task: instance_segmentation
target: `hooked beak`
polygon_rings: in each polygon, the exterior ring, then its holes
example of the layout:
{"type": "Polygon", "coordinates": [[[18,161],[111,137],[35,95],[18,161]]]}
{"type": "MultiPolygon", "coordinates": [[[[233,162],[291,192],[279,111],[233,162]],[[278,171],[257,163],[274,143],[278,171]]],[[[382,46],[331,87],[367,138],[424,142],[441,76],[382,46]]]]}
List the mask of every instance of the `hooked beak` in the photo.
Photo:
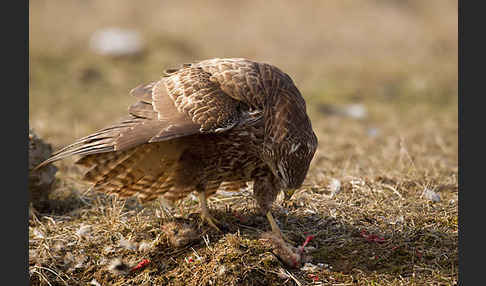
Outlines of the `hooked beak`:
{"type": "Polygon", "coordinates": [[[290,200],[294,193],[295,193],[296,189],[292,188],[285,188],[283,189],[284,197],[284,201],[286,201],[290,200]]]}
{"type": "MultiPolygon", "coordinates": [[[[281,187],[282,192],[283,190],[284,196],[284,201],[289,201],[295,192],[296,188],[289,188],[284,181],[280,181],[281,187]]],[[[280,178],[277,173],[276,169],[272,166],[270,166],[270,168],[275,177],[280,179],[280,178]]]]}

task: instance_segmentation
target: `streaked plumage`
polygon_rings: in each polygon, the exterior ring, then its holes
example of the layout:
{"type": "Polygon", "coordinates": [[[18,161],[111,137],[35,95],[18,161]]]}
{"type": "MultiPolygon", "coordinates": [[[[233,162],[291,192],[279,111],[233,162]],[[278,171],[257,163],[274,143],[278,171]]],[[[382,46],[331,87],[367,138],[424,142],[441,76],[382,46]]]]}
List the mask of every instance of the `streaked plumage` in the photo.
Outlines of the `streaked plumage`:
{"type": "Polygon", "coordinates": [[[298,188],[302,184],[317,146],[317,140],[306,112],[305,101],[289,76],[275,66],[243,59],[211,59],[170,70],[158,81],[136,87],[130,92],[138,101],[129,108],[129,115],[126,120],[85,137],[57,152],[45,164],[73,155],[83,155],[76,163],[88,168],[84,178],[93,183],[96,189],[125,196],[136,195],[143,200],[151,200],[161,195],[170,200],[180,199],[193,191],[201,192],[203,200],[212,194],[223,184],[225,189],[236,190],[249,181],[254,181],[254,195],[263,213],[268,212],[279,191],[298,188]]]}

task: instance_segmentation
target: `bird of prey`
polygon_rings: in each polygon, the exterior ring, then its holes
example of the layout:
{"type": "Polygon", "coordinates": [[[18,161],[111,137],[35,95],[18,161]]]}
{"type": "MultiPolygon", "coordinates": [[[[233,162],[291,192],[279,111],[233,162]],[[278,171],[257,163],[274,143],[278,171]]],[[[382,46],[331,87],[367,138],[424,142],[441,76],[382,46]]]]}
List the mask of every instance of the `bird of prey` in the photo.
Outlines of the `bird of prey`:
{"type": "Polygon", "coordinates": [[[218,230],[218,222],[210,215],[206,199],[216,192],[220,186],[235,191],[253,180],[253,195],[261,211],[267,218],[274,233],[283,236],[270,211],[271,206],[281,190],[288,196],[303,183],[318,143],[307,114],[305,101],[289,76],[274,65],[238,58],[216,58],[183,65],[178,68],[166,70],[166,74],[157,81],[135,87],[130,93],[138,101],[129,107],[127,119],[78,140],[57,152],[40,166],[74,155],[82,155],[76,163],[88,168],[83,179],[93,183],[94,189],[123,196],[137,195],[144,202],[161,196],[171,201],[180,200],[195,190],[198,195],[202,219],[218,230]]]}

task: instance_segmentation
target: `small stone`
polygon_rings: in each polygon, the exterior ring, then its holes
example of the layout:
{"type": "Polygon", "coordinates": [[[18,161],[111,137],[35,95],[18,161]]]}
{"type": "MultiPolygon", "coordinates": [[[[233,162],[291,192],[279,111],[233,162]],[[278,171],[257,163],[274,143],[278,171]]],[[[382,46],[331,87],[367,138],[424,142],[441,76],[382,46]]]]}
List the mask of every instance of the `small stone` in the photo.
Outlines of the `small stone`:
{"type": "Polygon", "coordinates": [[[305,263],[303,267],[300,268],[300,270],[308,272],[317,272],[319,269],[319,267],[311,263],[305,263]]]}
{"type": "Polygon", "coordinates": [[[101,55],[118,56],[128,56],[137,54],[142,51],[144,46],[141,35],[138,31],[114,27],[112,28],[107,28],[96,31],[92,36],[90,40],[90,46],[93,51],[101,55]]]}
{"type": "Polygon", "coordinates": [[[44,239],[45,237],[43,233],[37,229],[33,229],[33,233],[36,238],[39,239],[44,239]]]}
{"type": "Polygon", "coordinates": [[[79,237],[84,237],[88,236],[92,229],[92,226],[90,225],[81,225],[79,229],[76,231],[76,235],[81,236],[79,237]]]}
{"type": "Polygon", "coordinates": [[[226,272],[226,267],[227,266],[223,265],[219,267],[217,274],[219,276],[223,276],[226,272]]]}
{"type": "Polygon", "coordinates": [[[370,137],[375,137],[379,135],[380,133],[380,129],[376,128],[369,128],[367,131],[367,135],[370,137]]]}
{"type": "Polygon", "coordinates": [[[339,193],[340,193],[341,189],[341,182],[338,180],[333,178],[330,183],[328,187],[331,193],[331,197],[333,197],[339,193]]]}
{"type": "Polygon", "coordinates": [[[344,114],[352,118],[357,119],[362,119],[366,117],[367,115],[367,111],[364,105],[362,104],[349,104],[343,108],[344,114]]]}
{"type": "Polygon", "coordinates": [[[136,243],[129,240],[123,239],[121,239],[119,243],[119,246],[128,250],[137,250],[137,248],[138,248],[136,243]]]}
{"type": "Polygon", "coordinates": [[[441,199],[439,195],[434,191],[427,188],[426,188],[423,193],[423,197],[431,201],[435,202],[439,202],[441,199]]]}
{"type": "Polygon", "coordinates": [[[154,247],[154,243],[150,242],[146,242],[144,241],[140,243],[138,247],[138,251],[144,252],[149,250],[153,248],[154,247]]]}

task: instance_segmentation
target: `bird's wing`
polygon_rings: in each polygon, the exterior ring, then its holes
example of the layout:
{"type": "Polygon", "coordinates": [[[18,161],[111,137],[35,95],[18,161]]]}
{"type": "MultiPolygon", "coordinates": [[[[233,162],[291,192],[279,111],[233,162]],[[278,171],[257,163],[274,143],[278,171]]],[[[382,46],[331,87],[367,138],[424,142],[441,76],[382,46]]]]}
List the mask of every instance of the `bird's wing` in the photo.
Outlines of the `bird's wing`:
{"type": "Polygon", "coordinates": [[[197,63],[196,66],[200,68],[211,75],[210,80],[218,84],[221,90],[229,96],[239,101],[244,102],[252,109],[261,109],[264,104],[264,81],[266,80],[264,76],[267,73],[265,68],[266,66],[249,60],[236,58],[232,59],[220,59],[216,58],[197,63]]]}
{"type": "MultiPolygon", "coordinates": [[[[224,92],[221,85],[211,79],[212,74],[203,70],[201,67],[193,66],[186,66],[169,74],[164,80],[153,88],[167,88],[168,94],[179,112],[186,115],[195,123],[200,125],[200,132],[219,133],[230,129],[240,122],[241,114],[241,102],[224,92]]],[[[165,98],[154,97],[154,107],[158,111],[165,98]]],[[[165,114],[159,112],[163,118],[165,114]]]]}
{"type": "Polygon", "coordinates": [[[154,82],[145,85],[141,85],[133,89],[130,94],[140,100],[128,108],[130,115],[150,121],[156,122],[160,127],[153,130],[149,137],[145,137],[146,142],[157,142],[195,134],[200,132],[201,125],[193,120],[184,113],[179,111],[169,95],[164,83],[164,79],[154,82]]]}
{"type": "Polygon", "coordinates": [[[37,168],[52,162],[74,155],[86,155],[116,151],[124,151],[144,143],[158,142],[199,133],[219,133],[230,129],[237,125],[253,124],[261,119],[262,114],[258,108],[249,108],[250,102],[243,94],[253,91],[257,92],[258,81],[252,80],[256,76],[250,67],[244,62],[232,65],[226,63],[226,59],[210,62],[202,62],[198,64],[184,64],[181,68],[166,71],[167,75],[160,80],[136,87],[129,93],[139,100],[128,108],[129,116],[125,120],[80,139],[68,146],[54,153],[52,157],[42,163],[37,168]]]}
{"type": "MultiPolygon", "coordinates": [[[[260,68],[257,63],[243,59],[213,59],[192,64],[185,64],[176,69],[166,70],[167,76],[153,86],[152,104],[161,121],[168,117],[173,118],[177,115],[165,111],[167,105],[175,105],[178,112],[177,116],[184,116],[200,126],[199,131],[203,133],[220,133],[239,125],[251,125],[263,118],[264,93],[263,82],[259,74],[260,68]],[[167,91],[168,97],[163,93],[167,91]]],[[[151,142],[166,140],[164,133],[154,137],[151,142]]]]}

